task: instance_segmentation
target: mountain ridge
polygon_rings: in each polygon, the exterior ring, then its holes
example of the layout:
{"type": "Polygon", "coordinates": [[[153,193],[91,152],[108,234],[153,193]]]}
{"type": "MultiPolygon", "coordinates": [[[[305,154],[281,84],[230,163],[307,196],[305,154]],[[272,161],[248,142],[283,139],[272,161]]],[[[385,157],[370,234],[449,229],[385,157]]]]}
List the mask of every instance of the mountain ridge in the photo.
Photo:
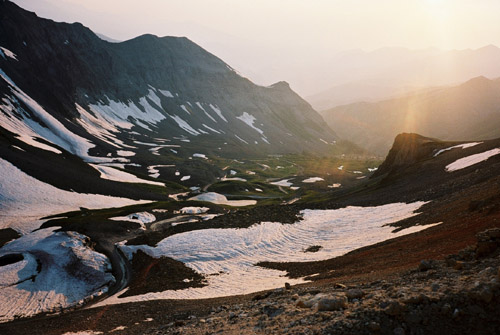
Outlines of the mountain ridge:
{"type": "MultiPolygon", "coordinates": [[[[10,2],[2,2],[2,23],[0,27],[0,45],[16,54],[18,61],[8,61],[1,64],[2,69],[19,87],[53,114],[68,128],[93,141],[98,141],[87,135],[75,121],[82,116],[76,104],[90,114],[96,114],[96,109],[88,106],[107,106],[111,103],[127,104],[147,114],[149,109],[158,116],[154,127],[159,127],[157,133],[167,132],[175,136],[195,136],[219,138],[219,146],[228,141],[222,132],[230,134],[234,153],[242,151],[267,153],[298,152],[305,150],[328,152],[330,147],[321,141],[334,142],[337,137],[324,123],[321,117],[301,98],[286,85],[261,87],[238,75],[229,65],[184,37],[157,37],[151,34],[146,34],[118,43],[112,43],[101,40],[94,32],[78,23],[67,24],[39,18],[33,13],[26,12],[10,2]],[[258,149],[249,147],[248,143],[261,143],[258,149]],[[218,124],[218,112],[228,114],[220,118],[223,123],[218,124]],[[258,127],[251,122],[260,122],[258,127]],[[24,73],[32,73],[28,78],[24,73]],[[301,130],[297,125],[305,125],[301,130]]],[[[132,121],[133,126],[142,134],[142,128],[132,121]]]]}
{"type": "Polygon", "coordinates": [[[338,134],[342,137],[377,153],[383,155],[389,150],[393,138],[400,132],[414,132],[448,141],[493,139],[500,136],[498,129],[498,122],[500,98],[500,80],[480,76],[469,80],[457,86],[431,89],[418,93],[372,103],[368,102],[363,102],[340,106],[321,112],[328,124],[336,126],[338,134]]]}

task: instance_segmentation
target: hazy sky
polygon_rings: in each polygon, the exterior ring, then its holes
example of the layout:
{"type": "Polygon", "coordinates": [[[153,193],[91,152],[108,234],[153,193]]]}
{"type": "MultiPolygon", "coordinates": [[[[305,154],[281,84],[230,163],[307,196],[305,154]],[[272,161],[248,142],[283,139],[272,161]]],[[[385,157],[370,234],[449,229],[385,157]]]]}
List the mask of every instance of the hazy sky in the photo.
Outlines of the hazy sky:
{"type": "Polygon", "coordinates": [[[139,0],[14,0],[19,6],[37,12],[39,16],[51,18],[57,21],[81,22],[95,31],[116,39],[124,40],[145,33],[152,33],[160,36],[171,35],[188,37],[252,78],[260,79],[259,64],[265,69],[289,56],[295,62],[315,62],[315,58],[333,53],[337,50],[357,49],[372,50],[387,46],[400,46],[415,49],[431,47],[446,49],[476,48],[489,44],[500,45],[500,1],[496,0],[139,0]]]}

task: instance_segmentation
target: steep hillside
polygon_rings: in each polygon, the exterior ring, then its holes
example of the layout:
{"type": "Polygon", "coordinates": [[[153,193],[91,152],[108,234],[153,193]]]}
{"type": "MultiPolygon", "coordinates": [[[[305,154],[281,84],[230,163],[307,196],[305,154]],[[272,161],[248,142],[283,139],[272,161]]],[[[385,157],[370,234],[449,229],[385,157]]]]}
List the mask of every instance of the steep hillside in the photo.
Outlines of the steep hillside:
{"type": "Polygon", "coordinates": [[[491,139],[500,136],[500,80],[490,80],[484,77],[477,77],[461,85],[453,87],[436,89],[421,93],[375,103],[358,103],[337,107],[321,113],[329,125],[337,130],[338,135],[381,155],[387,153],[396,134],[403,132],[415,132],[446,140],[472,140],[491,139]]]}
{"type": "Polygon", "coordinates": [[[267,155],[308,152],[314,154],[343,153],[348,148],[336,143],[337,137],[316,111],[283,81],[268,87],[258,86],[240,75],[228,65],[186,38],[145,35],[120,43],[107,42],[79,23],[68,24],[40,18],[8,1],[0,1],[0,156],[31,176],[62,189],[144,199],[163,199],[170,192],[189,186],[208,184],[225,174],[212,163],[221,158],[263,157],[267,155]],[[140,188],[130,183],[142,183],[140,188]],[[166,183],[168,188],[157,189],[166,183]]]}

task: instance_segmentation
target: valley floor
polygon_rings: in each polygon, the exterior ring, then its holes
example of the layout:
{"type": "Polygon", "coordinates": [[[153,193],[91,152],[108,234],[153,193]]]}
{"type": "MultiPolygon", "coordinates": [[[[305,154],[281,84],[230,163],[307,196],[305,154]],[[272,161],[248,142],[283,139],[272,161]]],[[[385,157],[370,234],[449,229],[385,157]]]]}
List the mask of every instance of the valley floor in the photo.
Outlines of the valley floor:
{"type": "MultiPolygon", "coordinates": [[[[98,334],[103,333],[126,334],[437,334],[445,331],[450,334],[463,334],[467,333],[496,334],[500,329],[500,230],[496,228],[479,235],[479,242],[475,241],[477,233],[499,225],[500,213],[486,215],[472,212],[470,216],[451,224],[442,225],[365,248],[322,263],[323,272],[311,283],[242,296],[200,300],[162,300],[91,308],[52,316],[40,317],[0,325],[0,334],[98,334]]],[[[290,273],[302,268],[302,274],[317,271],[315,263],[290,266],[290,273]]]]}
{"type": "MultiPolygon", "coordinates": [[[[336,192],[335,196],[323,197],[317,193],[310,197],[304,194],[304,201],[289,205],[276,204],[240,210],[225,210],[209,205],[215,213],[226,213],[208,222],[187,223],[171,227],[160,236],[143,234],[132,245],[157,245],[162,238],[205,228],[249,228],[261,214],[274,221],[292,223],[295,216],[303,208],[336,209],[351,206],[381,206],[396,202],[429,201],[417,210],[422,213],[393,224],[395,229],[436,224],[427,229],[355,250],[335,258],[305,262],[261,262],[260,267],[285,271],[290,279],[303,278],[310,281],[299,285],[243,295],[209,299],[158,300],[82,308],[51,315],[43,315],[0,324],[0,334],[42,334],[57,335],[110,333],[115,334],[255,334],[439,334],[445,332],[452,334],[495,334],[500,332],[500,196],[499,155],[485,162],[453,172],[446,171],[445,167],[458,160],[500,146],[500,139],[466,149],[454,149],[398,169],[354,187],[336,192]]],[[[136,268],[135,280],[142,278],[147,282],[148,273],[156,264],[145,257],[143,265],[136,268]]],[[[119,215],[115,211],[86,213],[81,224],[91,232],[86,221],[93,217],[97,226],[99,215],[106,217],[119,215]]],[[[75,215],[74,221],[68,220],[68,227],[78,228],[81,214],[75,215]]],[[[185,274],[168,280],[181,281],[185,274]]],[[[122,231],[115,231],[120,238],[124,236],[122,231]]]]}

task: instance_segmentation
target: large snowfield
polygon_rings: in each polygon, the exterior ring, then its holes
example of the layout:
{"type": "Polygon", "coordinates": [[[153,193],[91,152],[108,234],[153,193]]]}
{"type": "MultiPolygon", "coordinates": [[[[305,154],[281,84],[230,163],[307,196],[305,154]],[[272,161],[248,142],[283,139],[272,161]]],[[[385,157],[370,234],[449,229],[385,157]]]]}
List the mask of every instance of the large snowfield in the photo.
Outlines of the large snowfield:
{"type": "Polygon", "coordinates": [[[95,251],[86,246],[86,236],[73,232],[53,232],[60,227],[54,227],[47,229],[43,229],[21,237],[7,244],[0,249],[0,258],[9,255],[23,255],[23,260],[0,267],[0,322],[4,322],[17,317],[26,317],[46,312],[56,312],[69,307],[82,304],[87,298],[100,295],[108,290],[108,285],[114,281],[114,277],[110,274],[111,266],[106,256],[95,251]]]}
{"type": "Polygon", "coordinates": [[[386,225],[415,215],[424,202],[409,203],[396,203],[374,207],[350,207],[334,210],[306,210],[302,212],[303,220],[292,224],[283,224],[276,222],[263,222],[244,229],[209,229],[192,231],[171,236],[161,241],[154,247],[144,245],[136,246],[121,245],[122,250],[130,257],[139,249],[154,257],[167,256],[183,262],[192,269],[207,276],[209,285],[201,288],[191,288],[177,291],[171,290],[119,299],[118,294],[103,301],[99,305],[111,304],[158,299],[199,299],[244,294],[283,286],[285,282],[293,284],[303,282],[303,279],[288,279],[284,272],[255,266],[259,261],[307,261],[322,260],[341,255],[358,248],[425,229],[431,226],[417,226],[393,233],[394,228],[386,225]],[[303,252],[312,245],[319,245],[323,247],[316,253],[303,252]]]}
{"type": "Polygon", "coordinates": [[[9,227],[22,233],[26,233],[38,228],[43,222],[40,218],[47,216],[69,211],[77,210],[81,207],[96,209],[101,208],[118,207],[149,202],[147,201],[139,201],[123,198],[92,194],[84,194],[62,190],[48,184],[42,182],[28,175],[9,162],[0,158],[0,176],[9,176],[1,178],[0,187],[0,229],[9,227]]]}

